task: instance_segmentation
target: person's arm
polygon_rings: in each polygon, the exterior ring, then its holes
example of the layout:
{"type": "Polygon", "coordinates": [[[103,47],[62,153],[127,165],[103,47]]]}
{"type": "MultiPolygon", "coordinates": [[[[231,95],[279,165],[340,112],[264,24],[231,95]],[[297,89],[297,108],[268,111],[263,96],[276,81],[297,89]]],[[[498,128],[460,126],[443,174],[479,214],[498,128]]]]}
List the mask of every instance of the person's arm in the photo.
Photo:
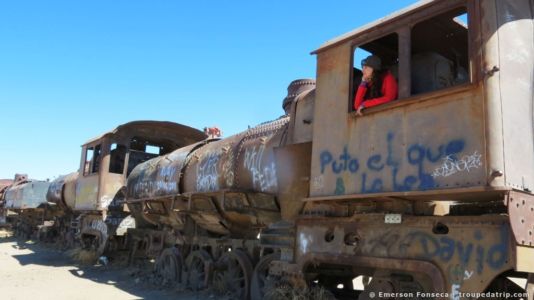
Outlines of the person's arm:
{"type": "Polygon", "coordinates": [[[359,86],[356,93],[354,100],[354,110],[358,110],[358,109],[362,104],[363,100],[368,88],[367,83],[366,81],[362,81],[359,86]]]}
{"type": "Polygon", "coordinates": [[[366,101],[362,104],[364,108],[374,107],[391,101],[397,99],[398,88],[397,83],[393,75],[389,74],[390,75],[385,76],[383,82],[382,89],[384,96],[371,99],[366,101]]]}

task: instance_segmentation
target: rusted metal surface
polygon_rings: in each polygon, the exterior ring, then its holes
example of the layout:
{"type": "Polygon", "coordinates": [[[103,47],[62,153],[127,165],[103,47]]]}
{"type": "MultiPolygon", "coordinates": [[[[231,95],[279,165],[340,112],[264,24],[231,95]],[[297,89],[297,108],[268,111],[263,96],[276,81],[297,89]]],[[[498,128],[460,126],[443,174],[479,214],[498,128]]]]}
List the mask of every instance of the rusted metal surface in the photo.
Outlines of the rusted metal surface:
{"type": "Polygon", "coordinates": [[[182,274],[184,267],[184,259],[178,248],[172,247],[164,250],[158,258],[155,264],[155,269],[156,273],[160,275],[163,280],[165,280],[169,283],[182,282],[182,274]]]}
{"type": "Polygon", "coordinates": [[[128,177],[127,192],[129,200],[144,199],[152,199],[156,197],[175,195],[181,194],[183,192],[180,181],[182,178],[184,167],[191,158],[190,156],[196,149],[216,140],[208,140],[190,145],[176,150],[168,154],[154,158],[136,167],[128,177]]]}
{"type": "Polygon", "coordinates": [[[480,216],[475,219],[471,217],[425,217],[403,216],[401,224],[384,224],[384,214],[368,214],[345,218],[317,218],[301,219],[297,225],[296,261],[303,266],[308,263],[334,263],[338,265],[350,264],[360,268],[369,267],[380,269],[390,269],[399,272],[407,271],[424,273],[432,277],[437,276],[444,278],[433,282],[439,285],[433,287],[451,293],[455,290],[466,292],[482,291],[498,274],[512,268],[515,254],[511,237],[512,233],[506,216],[480,216]],[[377,261],[375,265],[368,258],[385,258],[384,263],[377,261]],[[405,261],[413,261],[413,268],[409,270],[405,261]],[[352,262],[367,261],[359,265],[352,262]],[[430,267],[424,267],[424,261],[430,267]]]}
{"type": "MultiPolygon", "coordinates": [[[[46,200],[46,196],[50,183],[47,181],[30,180],[26,174],[16,174],[14,179],[11,185],[5,186],[0,190],[0,224],[5,224],[8,220],[7,215],[8,209],[10,212],[9,222],[16,235],[28,239],[37,232],[37,228],[46,226],[46,221],[50,220],[56,213],[55,209],[48,204],[46,200]]],[[[43,236],[35,236],[40,238],[43,236]]]]}
{"type": "Polygon", "coordinates": [[[206,138],[206,134],[201,131],[185,125],[172,122],[143,120],[144,121],[133,121],[120,125],[114,129],[87,141],[86,144],[90,144],[94,142],[102,139],[107,136],[116,135],[123,135],[125,132],[127,136],[131,132],[147,136],[151,135],[155,135],[161,138],[166,138],[180,145],[188,145],[206,138]]]}
{"type": "Polygon", "coordinates": [[[408,25],[412,25],[416,21],[428,18],[429,15],[441,12],[465,3],[464,0],[447,1],[447,2],[432,0],[425,0],[393,13],[385,17],[358,28],[352,31],[330,40],[325,43],[319,48],[311,53],[314,54],[319,54],[330,49],[351,41],[364,38],[368,39],[370,35],[374,35],[379,36],[384,35],[384,31],[393,31],[408,25]]]}
{"type": "Polygon", "coordinates": [[[191,253],[186,260],[185,263],[187,270],[187,286],[193,290],[196,291],[202,290],[207,288],[209,284],[211,278],[211,274],[213,265],[213,260],[210,254],[203,250],[196,250],[191,253]]]}
{"type": "MultiPolygon", "coordinates": [[[[512,192],[506,197],[511,227],[514,234],[516,243],[523,246],[534,247],[534,196],[531,194],[516,192],[512,192]]],[[[534,265],[533,270],[534,272],[534,265]]]]}
{"type": "MultiPolygon", "coordinates": [[[[486,63],[503,55],[513,64],[523,60],[521,67],[526,73],[521,78],[530,78],[532,57],[532,19],[529,1],[517,1],[495,4],[495,1],[470,2],[460,1],[450,2],[428,1],[381,20],[371,27],[364,27],[326,44],[318,50],[317,98],[314,121],[323,125],[315,128],[310,195],[315,196],[342,195],[410,191],[427,191],[491,185],[530,190],[533,155],[531,132],[518,129],[531,127],[532,119],[529,108],[532,104],[532,82],[528,80],[515,92],[517,77],[499,72],[482,82],[478,71],[481,54],[487,56],[486,63]],[[413,55],[430,46],[445,51],[454,47],[470,56],[471,84],[410,97],[404,77],[399,78],[400,88],[405,99],[377,108],[368,109],[362,118],[347,113],[344,103],[350,94],[350,71],[353,46],[364,44],[392,32],[403,32],[424,21],[428,28],[401,35],[399,49],[400,70],[405,77],[410,75],[410,64],[405,64],[412,59],[411,69],[417,62],[413,55]],[[447,45],[436,41],[424,43],[416,38],[434,25],[426,20],[448,11],[456,11],[455,7],[467,9],[469,14],[469,31],[452,21],[450,29],[458,38],[447,45]],[[507,47],[525,49],[524,54],[510,55],[514,50],[498,52],[504,42],[507,47]],[[510,42],[493,37],[500,31],[507,31],[510,42]],[[499,95],[508,82],[505,96],[515,100],[509,102],[499,95]],[[521,149],[523,155],[512,155],[513,149],[521,149]],[[469,33],[469,42],[458,37],[469,33]],[[510,120],[502,125],[501,118],[510,120]],[[521,146],[522,141],[528,141],[525,147],[521,146]],[[524,123],[515,122],[519,117],[524,123]],[[501,130],[509,130],[504,136],[501,130]],[[521,138],[517,132],[524,132],[521,138]]],[[[446,19],[439,19],[443,31],[446,19]]]]}
{"type": "Polygon", "coordinates": [[[278,120],[260,125],[242,133],[233,136],[216,142],[210,143],[203,147],[196,150],[185,168],[183,182],[184,192],[206,192],[237,188],[263,192],[273,192],[277,191],[276,170],[273,148],[282,145],[283,135],[289,121],[286,116],[278,120]]]}
{"type": "Polygon", "coordinates": [[[280,260],[280,254],[276,252],[263,256],[254,269],[251,281],[251,287],[250,289],[251,299],[263,299],[266,294],[270,293],[272,288],[276,283],[269,275],[269,271],[271,263],[275,260],[280,260]]]}
{"type": "Polygon", "coordinates": [[[7,209],[5,208],[5,204],[4,195],[5,191],[13,182],[13,180],[7,179],[1,179],[0,182],[0,226],[6,224],[7,209]]]}
{"type": "MultiPolygon", "coordinates": [[[[513,1],[494,1],[497,14],[497,23],[498,29],[494,34],[498,40],[498,64],[495,65],[499,71],[494,74],[500,87],[500,101],[502,109],[502,134],[504,150],[504,179],[506,185],[521,190],[534,191],[534,140],[533,116],[534,85],[533,76],[534,54],[534,31],[532,1],[522,0],[513,1]]],[[[485,68],[492,69],[494,65],[489,65],[485,68]]]]}
{"type": "MultiPolygon", "coordinates": [[[[163,213],[153,211],[148,207],[142,210],[134,207],[131,209],[136,217],[153,223],[162,222],[180,228],[183,224],[183,214],[174,214],[173,211],[186,211],[195,220],[198,225],[210,231],[225,235],[234,230],[246,235],[253,235],[260,227],[280,219],[279,206],[275,198],[269,195],[278,192],[277,174],[274,148],[283,144],[282,139],[287,128],[288,117],[270,123],[266,123],[240,134],[218,141],[204,142],[179,149],[165,156],[153,159],[137,167],[128,179],[128,201],[148,200],[143,206],[162,206],[163,213]],[[175,195],[187,194],[186,201],[170,200],[175,195]],[[244,233],[247,229],[252,233],[244,233]],[[145,214],[144,218],[138,214],[145,214]],[[189,203],[186,208],[184,203],[189,203]]],[[[307,193],[307,182],[304,183],[303,193],[307,193]]],[[[295,166],[294,162],[283,167],[295,166]]],[[[297,205],[302,206],[298,201],[292,199],[297,205]]]]}
{"type": "Polygon", "coordinates": [[[253,263],[245,252],[239,249],[234,251],[224,253],[214,264],[213,285],[215,292],[221,295],[229,296],[233,299],[249,299],[250,295],[250,286],[253,269],[253,263]]]}
{"type": "Polygon", "coordinates": [[[75,185],[79,174],[78,172],[74,172],[69,174],[61,176],[52,181],[46,195],[47,201],[59,205],[65,209],[70,209],[74,208],[75,200],[75,185]]]}
{"type": "Polygon", "coordinates": [[[28,180],[29,179],[27,174],[25,174],[17,173],[16,175],[15,173],[14,180],[15,185],[16,183],[20,183],[28,180]]]}
{"type": "MultiPolygon", "coordinates": [[[[244,249],[253,253],[254,261],[260,261],[255,246],[239,247],[228,242],[227,238],[250,243],[258,232],[262,250],[277,253],[260,271],[280,278],[289,277],[296,282],[317,282],[335,290],[337,284],[361,275],[375,277],[360,296],[362,300],[384,287],[399,291],[448,292],[454,299],[459,292],[481,292],[507,271],[528,269],[531,238],[522,240],[532,225],[522,209],[511,207],[507,197],[522,188],[529,195],[531,170],[521,170],[517,162],[526,155],[524,168],[531,168],[534,151],[528,144],[517,159],[506,154],[525,138],[532,144],[531,132],[520,135],[516,127],[503,123],[504,116],[512,120],[516,112],[531,113],[532,83],[525,83],[517,106],[508,111],[504,101],[515,94],[508,90],[506,98],[500,95],[510,84],[492,64],[505,60],[519,61],[514,57],[504,57],[499,48],[506,39],[498,39],[494,33],[505,28],[528,36],[533,27],[520,21],[532,20],[528,10],[520,14],[515,12],[531,2],[519,0],[505,4],[489,1],[425,1],[327,43],[318,50],[317,87],[313,90],[311,80],[292,82],[282,105],[287,116],[222,140],[198,143],[138,165],[128,180],[127,200],[134,217],[148,224],[172,228],[163,240],[197,249],[185,260],[193,288],[206,288],[212,275],[216,276],[215,284],[227,285],[228,250],[244,249]],[[387,39],[381,44],[375,40],[397,34],[397,49],[389,49],[396,64],[401,99],[381,106],[364,110],[364,116],[357,116],[348,109],[356,82],[352,82],[355,46],[366,46],[368,50],[390,45],[387,39]],[[468,24],[452,19],[466,12],[468,24]],[[526,182],[518,186],[517,177],[526,182]]],[[[531,54],[525,54],[524,78],[532,68],[531,54]]],[[[527,128],[533,116],[527,116],[521,126],[527,128]]],[[[522,42],[532,47],[532,36],[522,42]]],[[[245,275],[241,287],[250,285],[245,275]]],[[[532,202],[524,197],[526,207],[532,202]]],[[[260,286],[253,294],[262,293],[260,286]]]]}
{"type": "MultiPolygon", "coordinates": [[[[4,197],[3,199],[4,194],[8,187],[12,185],[13,184],[13,180],[6,179],[2,179],[1,181],[0,179],[0,203],[2,203],[3,205],[4,197]]],[[[1,205],[0,205],[1,208],[3,206],[1,205]]]]}
{"type": "Polygon", "coordinates": [[[434,264],[430,262],[419,260],[406,259],[384,258],[365,256],[358,256],[342,254],[335,256],[318,253],[304,255],[298,268],[301,269],[305,269],[308,264],[327,264],[348,265],[357,268],[377,268],[389,270],[402,271],[408,273],[422,273],[430,279],[432,284],[428,286],[424,287],[426,292],[435,292],[440,293],[447,292],[446,282],[445,277],[441,270],[434,264]]]}
{"type": "MultiPolygon", "coordinates": [[[[202,289],[210,285],[234,292],[235,298],[247,299],[250,292],[253,263],[258,260],[260,251],[257,234],[264,228],[282,219],[281,211],[286,211],[286,219],[294,219],[304,206],[300,199],[308,195],[311,146],[312,115],[314,95],[311,81],[299,81],[288,88],[289,95],[285,99],[289,114],[271,122],[267,122],[243,132],[221,140],[208,140],[178,149],[170,153],[147,161],[138,165],[128,178],[126,199],[130,211],[136,219],[137,228],[129,230],[128,234],[136,240],[134,253],[144,252],[150,256],[154,256],[145,240],[163,234],[160,250],[171,245],[183,245],[197,249],[189,254],[185,260],[187,283],[192,289],[202,289]],[[155,226],[163,226],[170,231],[149,230],[155,226]],[[237,282],[232,276],[241,278],[237,282]]],[[[290,256],[291,249],[286,247],[284,251],[284,258],[290,256]]],[[[281,239],[277,235],[275,243],[281,239]]]]}
{"type": "MultiPolygon", "coordinates": [[[[248,236],[255,236],[259,228],[280,219],[280,208],[276,198],[272,194],[279,193],[275,153],[274,149],[283,145],[289,122],[288,116],[260,125],[244,132],[222,140],[207,141],[179,149],[167,155],[143,163],[134,170],[128,180],[128,201],[131,205],[134,216],[154,224],[161,222],[180,229],[183,224],[184,212],[195,220],[196,224],[209,231],[221,234],[233,233],[248,236]],[[154,205],[162,208],[161,212],[150,210],[154,205]],[[136,201],[145,202],[136,205],[136,201]]],[[[301,162],[309,165],[305,155],[294,161],[284,161],[288,164],[281,167],[285,170],[302,171],[296,163],[301,162]]],[[[307,194],[307,181],[300,180],[299,185],[303,195],[307,194]]],[[[287,195],[292,187],[287,182],[282,182],[287,195]]],[[[293,197],[292,201],[302,208],[302,204],[293,197]]],[[[307,172],[300,172],[301,176],[305,177],[307,172]]],[[[310,149],[309,143],[304,149],[310,149]]],[[[294,158],[300,153],[296,152],[294,158]]]]}
{"type": "Polygon", "coordinates": [[[280,205],[283,220],[293,220],[301,213],[303,206],[301,199],[308,196],[311,153],[312,143],[300,143],[275,149],[276,163],[278,171],[277,175],[278,187],[277,197],[280,205]]]}
{"type": "Polygon", "coordinates": [[[279,209],[275,196],[264,193],[258,193],[234,191],[220,191],[222,192],[200,193],[195,193],[190,195],[188,199],[188,208],[181,213],[185,213],[193,219],[197,225],[211,232],[227,235],[234,237],[255,238],[259,230],[267,225],[277,221],[281,218],[279,209]]]}
{"type": "MultiPolygon", "coordinates": [[[[488,156],[486,169],[488,173],[494,173],[500,175],[492,178],[490,185],[494,185],[505,186],[504,173],[504,150],[502,146],[503,142],[502,131],[503,133],[502,112],[499,79],[500,74],[498,73],[494,76],[485,76],[484,80],[485,104],[485,111],[487,122],[492,127],[486,126],[486,144],[488,156]]],[[[481,17],[480,35],[482,36],[482,47],[481,52],[483,53],[482,64],[479,68],[484,72],[499,64],[499,45],[498,36],[494,33],[498,31],[497,16],[498,12],[494,10],[495,5],[495,1],[479,1],[481,17]]]]}
{"type": "Polygon", "coordinates": [[[287,143],[292,144],[308,143],[312,141],[314,120],[313,120],[315,97],[315,88],[304,92],[298,96],[291,107],[291,121],[289,125],[287,143]]]}
{"type": "Polygon", "coordinates": [[[50,185],[50,182],[33,180],[22,181],[7,188],[4,197],[6,209],[22,210],[26,209],[43,208],[47,203],[46,198],[46,194],[50,185]]]}
{"type": "Polygon", "coordinates": [[[169,122],[147,121],[136,121],[121,125],[111,131],[89,141],[82,147],[82,152],[93,148],[101,151],[97,161],[91,163],[91,167],[97,162],[99,166],[97,172],[86,172],[86,158],[83,152],[80,169],[85,171],[78,178],[76,186],[76,193],[75,210],[105,210],[118,195],[116,194],[126,185],[126,177],[136,165],[153,157],[170,152],[175,149],[197,142],[207,137],[203,132],[184,125],[169,122]],[[154,154],[147,152],[146,146],[159,147],[159,153],[154,154]],[[113,162],[120,162],[121,169],[112,171],[113,162]],[[112,145],[117,145],[115,149],[111,149],[112,145]],[[119,150],[122,151],[120,156],[117,155],[119,150]]]}
{"type": "MultiPolygon", "coordinates": [[[[437,190],[430,193],[426,191],[397,192],[375,193],[372,195],[372,199],[377,201],[384,200],[389,200],[393,198],[417,201],[450,200],[470,202],[491,201],[502,201],[507,194],[512,189],[504,187],[499,188],[485,187],[473,187],[471,188],[464,188],[437,190]]],[[[349,202],[359,200],[369,199],[369,195],[365,194],[355,194],[353,195],[339,195],[316,197],[310,197],[302,200],[305,202],[349,202]]]]}
{"type": "Polygon", "coordinates": [[[54,226],[59,233],[59,239],[71,245],[76,241],[80,243],[82,247],[95,250],[98,254],[102,254],[106,248],[115,249],[123,243],[127,229],[137,225],[134,219],[128,217],[129,212],[124,210],[124,202],[126,195],[126,178],[137,164],[141,163],[153,157],[168,153],[177,148],[205,139],[206,135],[200,131],[184,125],[169,122],[149,121],[135,121],[118,126],[113,130],[89,141],[83,145],[79,171],[60,177],[53,182],[47,194],[48,200],[60,207],[60,217],[54,226]]]}
{"type": "Polygon", "coordinates": [[[283,108],[286,114],[290,114],[291,105],[297,100],[296,98],[303,93],[310,90],[315,89],[315,79],[298,79],[300,80],[295,80],[291,82],[287,89],[288,93],[284,99],[282,104],[282,108],[283,108]]]}
{"type": "MultiPolygon", "coordinates": [[[[325,86],[324,96],[319,82],[317,90],[317,98],[340,99],[331,104],[326,101],[317,101],[316,121],[327,125],[316,128],[314,132],[314,148],[312,156],[311,195],[318,196],[352,194],[368,194],[384,192],[398,192],[416,190],[428,190],[477,186],[484,186],[488,181],[485,169],[485,150],[483,121],[483,100],[480,88],[474,88],[443,96],[437,94],[433,97],[385,110],[370,112],[362,117],[354,118],[343,109],[342,99],[348,99],[348,94],[330,95],[336,91],[348,91],[348,88],[334,89],[325,86]],[[347,122],[333,121],[347,118],[347,122]],[[322,110],[329,111],[325,114],[317,113],[322,110]]],[[[341,76],[350,73],[342,68],[348,65],[342,61],[337,71],[341,76]]],[[[347,78],[338,82],[349,82],[347,78]]],[[[328,73],[324,76],[334,76],[328,73]]]]}

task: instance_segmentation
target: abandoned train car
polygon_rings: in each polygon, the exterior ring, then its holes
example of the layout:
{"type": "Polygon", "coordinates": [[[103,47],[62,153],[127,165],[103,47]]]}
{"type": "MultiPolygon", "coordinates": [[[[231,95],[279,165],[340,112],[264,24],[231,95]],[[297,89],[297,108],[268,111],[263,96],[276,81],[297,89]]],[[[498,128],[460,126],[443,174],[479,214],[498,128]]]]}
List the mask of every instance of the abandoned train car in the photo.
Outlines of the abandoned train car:
{"type": "Polygon", "coordinates": [[[13,180],[9,179],[0,179],[0,226],[3,226],[7,225],[7,210],[5,207],[5,203],[3,195],[4,195],[5,191],[13,182],[13,180]]]}
{"type": "Polygon", "coordinates": [[[367,299],[377,292],[442,292],[457,300],[464,292],[501,291],[522,291],[507,278],[513,276],[528,278],[529,289],[533,289],[534,257],[534,138],[533,134],[534,4],[532,0],[497,1],[489,0],[459,1],[425,1],[328,42],[314,52],[317,56],[317,75],[309,197],[304,200],[306,205],[295,226],[295,245],[271,271],[276,274],[287,272],[321,279],[332,288],[357,276],[373,277],[360,294],[360,299],[367,299]],[[379,55],[398,79],[399,95],[397,101],[364,110],[363,116],[358,116],[348,108],[354,86],[358,84],[353,68],[358,65],[361,53],[379,55]]]}
{"type": "Polygon", "coordinates": [[[32,234],[36,233],[41,225],[45,222],[53,218],[54,209],[48,208],[48,204],[46,198],[46,194],[50,185],[49,181],[29,179],[26,174],[16,174],[12,184],[6,187],[4,192],[0,195],[7,215],[9,211],[9,222],[18,236],[29,238],[32,234]]]}
{"type": "Polygon", "coordinates": [[[223,287],[237,298],[262,298],[274,281],[286,280],[298,285],[321,285],[337,295],[367,299],[379,292],[439,292],[437,299],[446,294],[457,300],[465,292],[499,291],[516,292],[525,291],[507,279],[511,276],[526,278],[532,291],[534,278],[534,139],[533,135],[534,5],[532,0],[453,0],[449,1],[424,1],[328,42],[312,53],[317,55],[316,87],[311,79],[293,82],[284,103],[286,117],[219,141],[205,141],[138,165],[128,180],[127,202],[139,225],[131,234],[138,237],[135,249],[158,258],[158,267],[162,274],[173,280],[185,280],[191,288],[223,287]],[[398,99],[386,104],[366,109],[358,116],[352,107],[355,90],[361,79],[360,60],[371,54],[381,57],[383,65],[394,75],[398,83],[398,99]],[[353,278],[365,278],[362,290],[353,290],[353,278]],[[310,88],[297,89],[302,83],[310,88]]]}
{"type": "Polygon", "coordinates": [[[80,241],[85,248],[94,249],[98,254],[102,254],[107,248],[111,250],[120,246],[124,247],[126,241],[123,237],[127,227],[136,226],[132,219],[128,218],[129,212],[124,210],[124,203],[126,179],[136,165],[149,159],[206,138],[203,132],[184,125],[170,122],[154,121],[133,121],[119,126],[114,129],[88,141],[82,147],[80,166],[79,171],[60,177],[53,181],[48,191],[47,198],[49,202],[56,204],[66,213],[54,224],[60,235],[60,239],[69,244],[80,241]]]}

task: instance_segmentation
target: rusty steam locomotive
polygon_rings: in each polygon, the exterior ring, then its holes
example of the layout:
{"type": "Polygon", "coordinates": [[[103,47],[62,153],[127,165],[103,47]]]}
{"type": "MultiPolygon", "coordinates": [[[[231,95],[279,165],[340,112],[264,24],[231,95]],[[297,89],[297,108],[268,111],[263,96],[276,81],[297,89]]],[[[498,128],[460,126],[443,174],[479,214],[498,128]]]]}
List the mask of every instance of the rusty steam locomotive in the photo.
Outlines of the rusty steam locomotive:
{"type": "Polygon", "coordinates": [[[168,280],[181,281],[194,289],[214,288],[229,293],[236,299],[262,299],[279,281],[298,286],[322,286],[341,298],[371,299],[377,295],[460,299],[488,291],[495,298],[534,296],[534,140],[533,135],[534,71],[534,2],[530,0],[453,0],[449,1],[425,1],[332,40],[317,49],[317,78],[293,81],[283,102],[285,116],[224,139],[209,139],[193,129],[171,128],[167,132],[154,127],[145,137],[158,137],[156,142],[145,140],[137,133],[118,140],[109,135],[85,144],[80,173],[53,184],[51,201],[77,212],[70,220],[80,222],[81,238],[101,250],[129,239],[132,260],[141,257],[156,257],[156,270],[168,280]],[[359,59],[369,54],[377,54],[399,82],[398,100],[365,110],[362,117],[351,110],[355,87],[360,82],[359,59]],[[147,145],[158,145],[159,152],[147,155],[147,145]],[[524,288],[509,280],[522,277],[524,288]],[[126,219],[131,226],[120,227],[126,219]]]}

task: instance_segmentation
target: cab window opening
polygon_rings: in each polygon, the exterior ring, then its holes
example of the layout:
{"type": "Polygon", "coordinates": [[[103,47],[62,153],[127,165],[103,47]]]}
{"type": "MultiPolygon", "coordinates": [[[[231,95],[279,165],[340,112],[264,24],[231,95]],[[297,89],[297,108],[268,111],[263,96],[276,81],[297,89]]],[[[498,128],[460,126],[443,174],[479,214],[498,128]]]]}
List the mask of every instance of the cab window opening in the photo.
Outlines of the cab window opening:
{"type": "Polygon", "coordinates": [[[101,154],[101,145],[97,145],[95,146],[91,146],[86,148],[85,155],[85,159],[83,169],[83,175],[86,176],[91,174],[96,173],[99,171],[101,154]]]}
{"type": "MultiPolygon", "coordinates": [[[[398,29],[408,31],[409,40],[403,41],[403,45],[399,45],[399,39],[397,34],[393,33],[364,44],[359,45],[354,49],[353,56],[352,80],[349,103],[349,112],[357,111],[356,115],[361,115],[355,100],[357,93],[362,81],[362,71],[361,60],[374,55],[380,59],[383,71],[391,72],[397,84],[397,97],[393,100],[383,101],[362,107],[362,111],[369,107],[382,105],[392,101],[399,101],[412,96],[444,89],[471,82],[471,70],[469,52],[469,15],[466,7],[462,6],[449,10],[444,13],[438,14],[415,24],[410,28],[398,29]],[[399,61],[403,59],[410,61],[403,61],[405,68],[402,72],[409,78],[399,78],[399,61]],[[411,52],[399,56],[399,46],[408,47],[411,52]],[[403,92],[399,93],[402,88],[403,92]]],[[[368,100],[372,96],[366,95],[363,101],[368,100]]]]}
{"type": "Polygon", "coordinates": [[[380,105],[397,99],[398,92],[398,88],[397,84],[398,80],[398,36],[395,32],[383,37],[359,46],[355,47],[353,54],[352,83],[352,89],[350,95],[350,111],[358,111],[358,108],[366,108],[380,105]]]}
{"type": "Polygon", "coordinates": [[[98,173],[100,167],[101,149],[101,145],[98,145],[95,147],[93,161],[92,165],[92,169],[91,173],[98,173]]]}
{"type": "Polygon", "coordinates": [[[86,150],[85,157],[84,168],[83,172],[84,176],[90,174],[91,166],[92,158],[93,160],[94,148],[92,147],[88,147],[86,150]]]}
{"type": "Polygon", "coordinates": [[[124,145],[113,143],[110,148],[110,159],[109,172],[112,173],[118,174],[122,174],[124,169],[126,153],[128,148],[124,145]]]}
{"type": "Polygon", "coordinates": [[[468,45],[468,16],[466,7],[459,7],[418,23],[412,28],[411,35],[411,94],[415,95],[438,90],[469,82],[470,80],[468,45]]]}
{"type": "Polygon", "coordinates": [[[137,165],[155,157],[168,153],[175,149],[169,141],[160,140],[160,141],[149,140],[146,138],[139,137],[135,137],[131,139],[130,146],[128,162],[127,171],[128,176],[131,172],[137,165]]]}

